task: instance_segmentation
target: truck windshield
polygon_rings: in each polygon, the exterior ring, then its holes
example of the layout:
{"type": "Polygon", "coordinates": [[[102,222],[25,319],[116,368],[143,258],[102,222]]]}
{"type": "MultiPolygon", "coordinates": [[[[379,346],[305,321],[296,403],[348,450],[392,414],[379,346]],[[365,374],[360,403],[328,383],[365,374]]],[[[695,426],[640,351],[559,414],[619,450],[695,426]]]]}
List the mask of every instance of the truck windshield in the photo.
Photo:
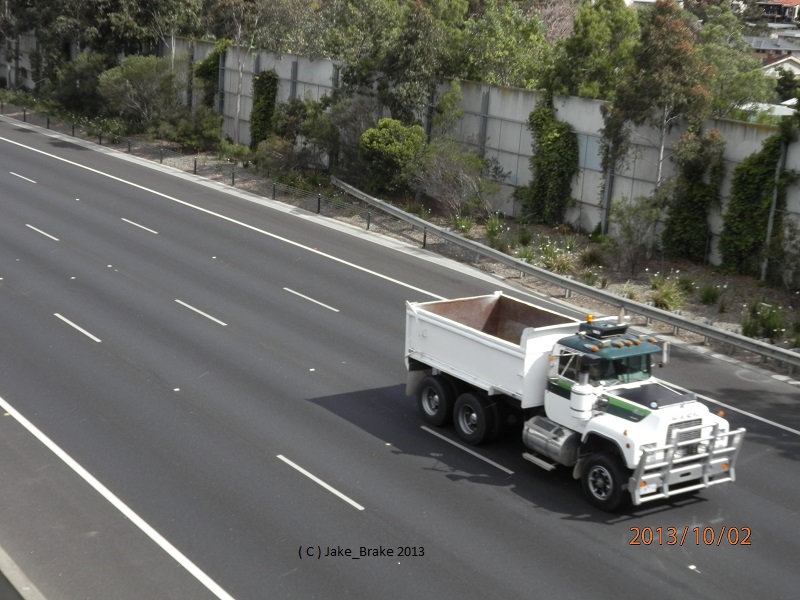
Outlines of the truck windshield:
{"type": "Polygon", "coordinates": [[[590,382],[594,384],[607,385],[614,382],[622,382],[624,383],[644,380],[650,378],[651,372],[650,356],[646,354],[633,356],[615,359],[601,359],[598,364],[591,367],[590,372],[590,382]]]}

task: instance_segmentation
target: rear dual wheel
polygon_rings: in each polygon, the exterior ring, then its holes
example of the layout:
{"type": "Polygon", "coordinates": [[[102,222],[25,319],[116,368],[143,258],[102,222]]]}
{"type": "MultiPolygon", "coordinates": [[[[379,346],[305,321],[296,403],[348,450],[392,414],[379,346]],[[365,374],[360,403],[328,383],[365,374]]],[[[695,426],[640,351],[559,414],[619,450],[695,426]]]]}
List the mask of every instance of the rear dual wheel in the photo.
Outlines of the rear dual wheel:
{"type": "Polygon", "coordinates": [[[457,398],[453,410],[453,420],[456,432],[461,439],[471,445],[477,445],[494,440],[499,434],[501,413],[497,402],[480,393],[464,393],[457,398]]]}
{"type": "Polygon", "coordinates": [[[417,404],[420,415],[425,422],[436,427],[441,427],[449,420],[452,415],[456,392],[452,382],[442,375],[437,376],[427,376],[421,381],[417,391],[417,404]]]}

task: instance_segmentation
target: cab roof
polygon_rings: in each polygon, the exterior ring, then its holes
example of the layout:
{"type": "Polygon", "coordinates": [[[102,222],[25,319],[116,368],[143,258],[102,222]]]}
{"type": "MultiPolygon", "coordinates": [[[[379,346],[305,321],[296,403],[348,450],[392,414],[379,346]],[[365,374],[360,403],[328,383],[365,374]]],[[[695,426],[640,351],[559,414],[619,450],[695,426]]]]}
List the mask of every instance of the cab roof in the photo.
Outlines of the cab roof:
{"type": "Polygon", "coordinates": [[[613,360],[621,358],[659,353],[663,350],[656,344],[627,334],[606,338],[602,340],[578,334],[560,339],[559,343],[568,348],[584,353],[593,354],[603,359],[613,360]]]}

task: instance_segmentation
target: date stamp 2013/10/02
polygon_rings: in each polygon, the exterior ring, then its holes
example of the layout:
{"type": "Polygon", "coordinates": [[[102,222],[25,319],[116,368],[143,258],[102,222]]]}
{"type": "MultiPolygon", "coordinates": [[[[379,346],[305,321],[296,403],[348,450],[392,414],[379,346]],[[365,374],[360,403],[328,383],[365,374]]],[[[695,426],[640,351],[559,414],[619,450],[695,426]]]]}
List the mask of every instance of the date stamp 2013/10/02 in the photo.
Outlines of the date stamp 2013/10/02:
{"type": "Polygon", "coordinates": [[[653,545],[682,546],[690,544],[709,546],[735,545],[747,546],[752,545],[750,539],[752,530],[748,527],[732,527],[722,526],[718,529],[713,527],[691,527],[687,525],[681,529],[674,527],[629,527],[632,535],[628,545],[653,545]]]}

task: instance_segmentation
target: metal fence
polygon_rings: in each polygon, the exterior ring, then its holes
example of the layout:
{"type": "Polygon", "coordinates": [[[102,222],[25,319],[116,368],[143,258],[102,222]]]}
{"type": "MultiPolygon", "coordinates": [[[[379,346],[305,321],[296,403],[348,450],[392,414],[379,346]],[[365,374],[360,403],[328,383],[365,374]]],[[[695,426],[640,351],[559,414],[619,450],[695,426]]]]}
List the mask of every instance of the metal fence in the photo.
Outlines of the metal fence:
{"type": "Polygon", "coordinates": [[[258,195],[280,201],[317,214],[346,221],[365,229],[400,237],[429,250],[463,262],[478,263],[493,263],[510,267],[519,273],[565,290],[565,296],[579,294],[608,305],[615,312],[621,309],[627,313],[665,324],[676,333],[680,330],[688,331],[733,350],[740,349],[787,366],[791,374],[800,364],[800,353],[719,329],[712,326],[683,318],[679,315],[614,295],[537,267],[447,230],[367,194],[335,178],[331,178],[332,189],[304,190],[277,181],[268,175],[224,158],[180,153],[173,147],[148,140],[116,136],[97,129],[93,124],[76,122],[55,117],[20,106],[9,104],[0,100],[0,115],[109,147],[212,180],[218,181],[258,195]]]}

